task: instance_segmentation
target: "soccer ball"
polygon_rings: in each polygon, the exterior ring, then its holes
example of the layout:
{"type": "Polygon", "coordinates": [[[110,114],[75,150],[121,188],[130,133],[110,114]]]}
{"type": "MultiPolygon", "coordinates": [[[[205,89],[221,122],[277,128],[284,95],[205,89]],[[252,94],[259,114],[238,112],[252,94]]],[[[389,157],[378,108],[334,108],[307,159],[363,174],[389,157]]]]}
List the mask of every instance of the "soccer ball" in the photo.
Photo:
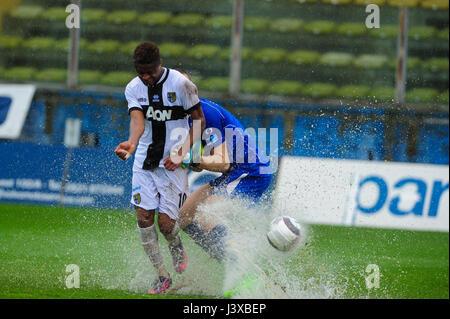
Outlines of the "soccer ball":
{"type": "Polygon", "coordinates": [[[294,218],[287,216],[279,216],[272,220],[269,230],[267,234],[267,238],[269,242],[272,246],[278,250],[283,251],[288,251],[292,249],[299,243],[301,236],[301,229],[300,225],[294,218]]]}

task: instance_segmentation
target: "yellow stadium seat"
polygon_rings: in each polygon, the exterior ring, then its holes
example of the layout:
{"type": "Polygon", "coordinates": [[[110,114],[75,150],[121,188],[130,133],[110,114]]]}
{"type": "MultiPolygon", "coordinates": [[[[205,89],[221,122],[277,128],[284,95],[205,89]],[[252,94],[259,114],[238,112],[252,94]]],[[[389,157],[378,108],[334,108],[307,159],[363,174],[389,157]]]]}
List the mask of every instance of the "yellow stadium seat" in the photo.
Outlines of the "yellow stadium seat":
{"type": "Polygon", "coordinates": [[[402,6],[411,7],[415,7],[418,5],[419,1],[420,0],[388,0],[388,4],[391,6],[402,6]]]}
{"type": "Polygon", "coordinates": [[[370,4],[374,4],[380,6],[386,4],[386,0],[354,0],[354,3],[360,5],[365,5],[365,6],[370,4]]]}
{"type": "Polygon", "coordinates": [[[447,0],[422,0],[420,4],[423,8],[434,9],[432,10],[443,9],[449,9],[449,1],[447,0]]]}
{"type": "Polygon", "coordinates": [[[320,0],[290,0],[291,2],[302,3],[313,3],[318,1],[320,0]]]}
{"type": "Polygon", "coordinates": [[[322,2],[336,5],[341,4],[348,4],[352,2],[354,0],[322,0],[322,2]]]}

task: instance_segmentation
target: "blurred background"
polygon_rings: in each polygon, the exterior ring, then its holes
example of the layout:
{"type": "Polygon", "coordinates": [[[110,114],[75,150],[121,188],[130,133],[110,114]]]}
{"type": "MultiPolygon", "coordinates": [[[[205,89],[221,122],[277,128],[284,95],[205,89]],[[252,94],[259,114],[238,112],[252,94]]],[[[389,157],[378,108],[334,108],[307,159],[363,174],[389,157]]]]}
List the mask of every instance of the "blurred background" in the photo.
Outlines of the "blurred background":
{"type": "Polygon", "coordinates": [[[128,137],[129,122],[123,93],[125,85],[134,77],[132,54],[137,44],[144,40],[156,42],[160,47],[164,66],[183,69],[191,74],[200,91],[200,95],[222,104],[239,117],[245,127],[278,128],[279,155],[287,155],[444,164],[449,164],[448,90],[449,68],[449,1],[432,0],[245,0],[239,91],[230,93],[230,74],[234,1],[230,0],[139,0],[128,2],[117,0],[82,0],[78,83],[73,89],[67,86],[69,31],[65,24],[69,1],[51,0],[2,0],[0,7],[0,83],[32,83],[37,87],[27,119],[18,141],[63,146],[66,118],[75,118],[81,121],[80,147],[111,148],[128,137]],[[407,8],[407,47],[406,78],[400,79],[406,88],[405,99],[396,99],[398,43],[400,26],[399,15],[402,7],[407,8]],[[368,15],[364,10],[370,2],[380,7],[380,28],[368,29],[364,23],[368,15]]]}

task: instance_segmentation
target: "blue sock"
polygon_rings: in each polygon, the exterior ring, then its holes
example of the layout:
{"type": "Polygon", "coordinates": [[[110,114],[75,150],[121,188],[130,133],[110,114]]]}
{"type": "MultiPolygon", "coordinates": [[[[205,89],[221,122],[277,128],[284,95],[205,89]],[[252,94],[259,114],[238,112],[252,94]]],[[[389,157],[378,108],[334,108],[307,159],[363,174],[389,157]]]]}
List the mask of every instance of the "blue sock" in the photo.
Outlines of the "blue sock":
{"type": "Polygon", "coordinates": [[[223,225],[219,225],[215,227],[210,231],[206,234],[195,222],[190,224],[182,230],[187,234],[200,246],[214,258],[221,262],[225,259],[225,238],[227,234],[227,228],[223,225]]]}

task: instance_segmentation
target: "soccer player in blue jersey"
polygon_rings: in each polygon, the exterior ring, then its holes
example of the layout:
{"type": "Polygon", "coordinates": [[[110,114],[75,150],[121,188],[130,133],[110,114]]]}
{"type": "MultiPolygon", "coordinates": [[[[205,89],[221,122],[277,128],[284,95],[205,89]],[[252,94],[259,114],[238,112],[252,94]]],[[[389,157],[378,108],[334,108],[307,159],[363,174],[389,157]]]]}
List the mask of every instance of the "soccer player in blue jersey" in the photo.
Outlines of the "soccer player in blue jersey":
{"type": "Polygon", "coordinates": [[[262,196],[268,189],[272,181],[273,175],[268,158],[259,152],[255,142],[246,132],[238,120],[228,111],[216,103],[201,98],[200,101],[206,124],[202,134],[203,154],[200,159],[192,158],[189,167],[193,170],[205,170],[223,173],[220,177],[199,188],[186,199],[179,215],[179,223],[184,232],[190,236],[198,244],[213,257],[222,262],[225,257],[225,247],[224,243],[227,231],[225,226],[211,221],[208,217],[205,222],[201,222],[201,213],[198,209],[199,205],[211,203],[222,199],[239,197],[248,199],[252,202],[259,202],[262,196]]]}

